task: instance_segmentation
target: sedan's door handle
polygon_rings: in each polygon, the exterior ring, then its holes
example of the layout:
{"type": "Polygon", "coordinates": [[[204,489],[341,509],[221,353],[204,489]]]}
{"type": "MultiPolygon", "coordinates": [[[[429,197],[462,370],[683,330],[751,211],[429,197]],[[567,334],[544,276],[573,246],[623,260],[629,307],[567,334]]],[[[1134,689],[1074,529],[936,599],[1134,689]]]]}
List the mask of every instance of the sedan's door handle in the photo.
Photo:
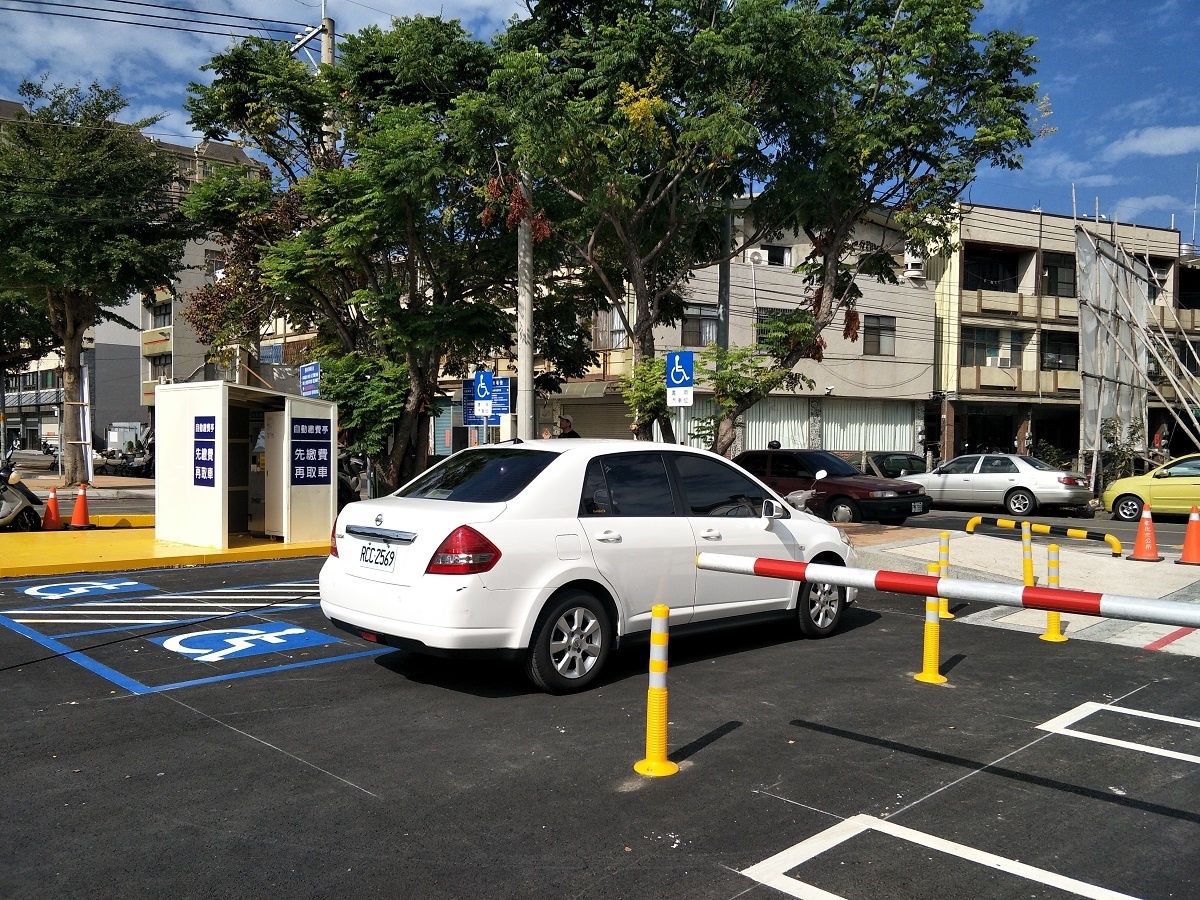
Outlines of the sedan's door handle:
{"type": "Polygon", "coordinates": [[[604,542],[616,543],[621,541],[621,537],[620,533],[610,529],[606,529],[594,535],[597,541],[604,542]]]}
{"type": "Polygon", "coordinates": [[[722,535],[720,531],[714,528],[707,528],[700,535],[702,539],[712,541],[718,541],[722,539],[722,535]]]}

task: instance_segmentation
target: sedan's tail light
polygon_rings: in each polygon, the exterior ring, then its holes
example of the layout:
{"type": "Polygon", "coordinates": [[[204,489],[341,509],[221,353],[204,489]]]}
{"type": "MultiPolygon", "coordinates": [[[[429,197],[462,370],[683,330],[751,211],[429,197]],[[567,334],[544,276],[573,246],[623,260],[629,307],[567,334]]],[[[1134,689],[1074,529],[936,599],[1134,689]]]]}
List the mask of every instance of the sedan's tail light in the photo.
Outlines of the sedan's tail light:
{"type": "Polygon", "coordinates": [[[441,544],[434,553],[426,570],[426,574],[443,574],[460,575],[487,572],[499,561],[501,554],[496,546],[476,530],[468,526],[460,526],[453,531],[441,544]]]}
{"type": "Polygon", "coordinates": [[[1058,477],[1059,483],[1070,486],[1087,486],[1087,481],[1084,477],[1078,476],[1068,475],[1058,477]]]}
{"type": "Polygon", "coordinates": [[[331,531],[330,544],[330,556],[335,557],[339,556],[338,548],[336,538],[337,538],[336,529],[336,523],[331,531]]]}

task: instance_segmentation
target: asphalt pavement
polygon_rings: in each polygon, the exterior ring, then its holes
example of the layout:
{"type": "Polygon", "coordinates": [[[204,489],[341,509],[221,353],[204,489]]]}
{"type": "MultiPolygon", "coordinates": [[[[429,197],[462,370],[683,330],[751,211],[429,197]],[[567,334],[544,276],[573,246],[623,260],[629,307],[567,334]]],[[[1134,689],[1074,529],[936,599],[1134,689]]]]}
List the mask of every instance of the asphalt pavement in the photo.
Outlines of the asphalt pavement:
{"type": "Polygon", "coordinates": [[[942,686],[918,683],[924,618],[919,599],[865,591],[833,637],[798,641],[774,626],[670,640],[668,752],[681,771],[664,779],[639,776],[632,766],[645,755],[646,648],[622,650],[596,689],[563,698],[534,692],[516,664],[425,658],[373,645],[331,628],[314,604],[319,559],[115,573],[88,587],[42,579],[0,580],[0,712],[5,722],[1,763],[8,826],[0,857],[0,895],[9,898],[177,897],[636,898],[1012,898],[1200,896],[1200,700],[1195,657],[1102,642],[1046,643],[1027,633],[970,623],[984,607],[969,603],[941,627],[942,686]]]}

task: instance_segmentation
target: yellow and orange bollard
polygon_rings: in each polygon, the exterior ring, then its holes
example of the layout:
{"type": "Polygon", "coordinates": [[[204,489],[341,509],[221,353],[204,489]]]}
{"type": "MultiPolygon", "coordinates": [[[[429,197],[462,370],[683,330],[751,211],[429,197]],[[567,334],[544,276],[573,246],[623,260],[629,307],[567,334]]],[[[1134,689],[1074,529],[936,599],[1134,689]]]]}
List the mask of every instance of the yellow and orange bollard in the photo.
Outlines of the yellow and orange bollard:
{"type": "MultiPolygon", "coordinates": [[[[1064,642],[1069,639],[1062,633],[1061,624],[1061,614],[1057,611],[1047,611],[1047,631],[1041,635],[1039,639],[1050,642],[1064,642]]],[[[1060,557],[1058,545],[1052,544],[1048,548],[1048,559],[1047,563],[1048,575],[1048,587],[1056,589],[1060,587],[1060,557]]]]}
{"type": "Polygon", "coordinates": [[[666,685],[669,609],[665,604],[656,604],[652,610],[652,622],[650,642],[649,684],[647,698],[646,735],[646,757],[634,764],[634,769],[640,774],[650,776],[669,776],[678,772],[678,765],[667,759],[668,697],[666,685]]]}
{"type": "MultiPolygon", "coordinates": [[[[922,671],[914,676],[915,680],[936,684],[945,683],[948,679],[939,672],[940,634],[939,599],[936,595],[926,597],[922,671]]],[[[927,574],[935,578],[939,576],[939,563],[928,563],[927,574]]]]}
{"type": "MultiPolygon", "coordinates": [[[[939,577],[945,579],[949,577],[949,550],[950,534],[947,530],[939,533],[939,577]]],[[[950,612],[947,598],[943,597],[939,599],[939,619],[955,619],[954,615],[950,612]]]]}

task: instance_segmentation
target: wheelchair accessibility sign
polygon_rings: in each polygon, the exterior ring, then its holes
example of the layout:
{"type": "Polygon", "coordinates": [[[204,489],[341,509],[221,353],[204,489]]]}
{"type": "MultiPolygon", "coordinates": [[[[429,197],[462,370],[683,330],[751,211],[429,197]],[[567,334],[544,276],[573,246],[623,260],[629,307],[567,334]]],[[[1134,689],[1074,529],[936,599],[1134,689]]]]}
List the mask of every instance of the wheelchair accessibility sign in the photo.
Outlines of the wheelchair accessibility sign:
{"type": "Polygon", "coordinates": [[[329,635],[277,621],[249,626],[204,630],[166,637],[151,638],[150,640],[166,649],[201,662],[218,662],[261,654],[336,643],[341,641],[329,635]]]}

